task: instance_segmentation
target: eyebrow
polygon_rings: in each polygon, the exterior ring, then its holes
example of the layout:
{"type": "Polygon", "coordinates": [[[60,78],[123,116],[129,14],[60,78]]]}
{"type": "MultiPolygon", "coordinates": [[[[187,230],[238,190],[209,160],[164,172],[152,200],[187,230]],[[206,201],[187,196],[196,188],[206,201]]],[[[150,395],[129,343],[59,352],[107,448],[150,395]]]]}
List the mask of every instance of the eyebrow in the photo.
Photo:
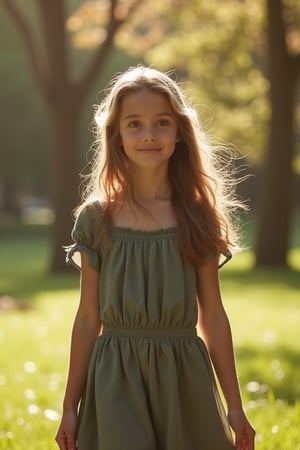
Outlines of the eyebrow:
{"type": "MultiPolygon", "coordinates": [[[[144,116],[141,114],[130,114],[126,116],[123,120],[126,120],[134,118],[138,118],[144,116]]],[[[170,113],[166,112],[160,112],[162,113],[158,113],[153,116],[159,117],[163,116],[167,116],[172,118],[174,116],[170,113]]]]}

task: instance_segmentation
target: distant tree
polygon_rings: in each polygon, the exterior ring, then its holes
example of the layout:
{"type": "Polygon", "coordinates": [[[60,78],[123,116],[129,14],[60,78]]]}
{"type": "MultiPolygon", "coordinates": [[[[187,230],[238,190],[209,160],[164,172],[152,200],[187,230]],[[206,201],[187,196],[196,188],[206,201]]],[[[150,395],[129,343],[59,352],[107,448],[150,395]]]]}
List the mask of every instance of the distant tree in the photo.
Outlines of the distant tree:
{"type": "Polygon", "coordinates": [[[220,0],[211,0],[207,2],[200,0],[177,0],[171,12],[167,6],[159,8],[160,20],[153,20],[143,23],[142,30],[138,21],[133,21],[123,27],[115,41],[133,56],[143,54],[146,61],[164,70],[177,69],[178,78],[188,90],[198,108],[203,121],[218,138],[232,143],[248,156],[248,160],[255,163],[261,160],[265,139],[264,129],[269,119],[270,111],[266,96],[268,82],[257,65],[258,61],[263,64],[264,45],[261,31],[264,18],[264,12],[260,2],[249,0],[229,0],[225,2],[220,0]]]}
{"type": "Polygon", "coordinates": [[[295,153],[294,136],[296,87],[300,72],[300,38],[299,25],[300,9],[298,9],[298,22],[296,14],[284,9],[283,0],[267,0],[268,32],[269,51],[268,56],[268,75],[270,82],[270,97],[272,108],[272,113],[269,142],[265,160],[265,168],[262,186],[262,198],[259,217],[260,221],[257,241],[256,266],[268,266],[287,267],[287,259],[292,211],[293,187],[294,174],[292,165],[295,153]]]}
{"type": "Polygon", "coordinates": [[[261,189],[261,209],[257,248],[257,265],[286,265],[291,208],[293,143],[292,138],[293,111],[296,81],[299,71],[300,36],[296,18],[300,11],[298,0],[266,0],[266,4],[258,0],[211,0],[207,3],[200,0],[133,1],[109,0],[84,2],[68,19],[68,28],[72,33],[73,42],[76,47],[95,49],[95,57],[79,80],[71,79],[63,43],[65,38],[63,6],[65,1],[37,0],[38,8],[44,24],[43,30],[47,52],[41,58],[30,28],[16,6],[16,0],[3,0],[22,31],[37,79],[47,104],[56,143],[55,147],[52,173],[58,175],[60,181],[54,190],[53,203],[58,214],[54,234],[62,238],[53,242],[58,256],[53,260],[53,267],[59,267],[61,260],[58,252],[60,245],[68,239],[70,223],[68,212],[76,202],[75,196],[78,180],[76,176],[78,169],[74,151],[77,138],[75,134],[82,102],[91,83],[107,55],[113,40],[132,55],[142,55],[149,62],[163,69],[177,68],[181,79],[190,79],[195,100],[206,114],[206,120],[212,120],[217,130],[217,136],[234,143],[253,161],[261,159],[267,138],[265,130],[272,112],[269,150],[266,157],[266,172],[261,189]],[[267,5],[269,27],[267,36],[270,43],[270,64],[266,78],[266,35],[265,30],[266,12],[267,5]],[[67,169],[72,174],[67,186],[63,186],[67,169]],[[269,103],[267,96],[269,83],[271,87],[269,103]],[[67,146],[69,151],[62,152],[67,146]]]}
{"type": "Polygon", "coordinates": [[[22,46],[20,46],[19,37],[11,23],[3,12],[0,2],[0,103],[1,114],[0,127],[1,142],[0,147],[0,210],[6,214],[17,216],[23,203],[24,196],[28,192],[38,195],[46,195],[48,176],[47,170],[48,144],[45,121],[44,107],[35,89],[31,74],[24,69],[26,58],[22,46]]]}
{"type": "Polygon", "coordinates": [[[44,100],[48,114],[49,126],[52,137],[52,145],[50,161],[51,200],[55,215],[53,230],[51,271],[60,271],[65,269],[62,249],[62,245],[68,242],[72,224],[71,219],[71,211],[78,202],[79,142],[79,128],[80,118],[84,101],[97,75],[104,69],[107,58],[113,46],[113,41],[118,30],[130,17],[137,8],[142,4],[144,0],[108,0],[101,2],[82,2],[86,12],[93,3],[98,3],[100,17],[102,22],[101,33],[98,33],[96,47],[89,61],[78,76],[71,73],[70,54],[67,43],[66,18],[67,0],[38,0],[34,3],[41,23],[38,31],[24,13],[24,6],[19,0],[2,0],[8,12],[20,33],[25,47],[36,84],[44,100]],[[40,38],[40,33],[42,37],[42,44],[40,38]]]}
{"type": "MultiPolygon", "coordinates": [[[[213,112],[213,121],[220,137],[234,143],[252,160],[264,164],[265,169],[259,192],[259,224],[256,248],[257,255],[256,266],[286,266],[289,246],[290,226],[292,213],[293,173],[293,162],[295,158],[295,137],[294,133],[295,119],[296,86],[300,70],[300,31],[299,27],[300,3],[296,0],[268,0],[264,3],[256,0],[230,0],[225,2],[218,0],[207,2],[196,0],[186,2],[178,0],[183,6],[180,12],[168,16],[170,30],[166,37],[145,49],[147,42],[145,30],[142,49],[146,60],[153,62],[165,70],[175,66],[192,82],[195,97],[200,106],[200,110],[206,110],[201,105],[206,104],[213,105],[207,112],[213,112]],[[270,127],[269,140],[266,131],[270,127]],[[265,23],[269,24],[266,32],[265,23]]],[[[122,39],[123,44],[134,54],[141,52],[140,41],[131,34],[140,34],[139,26],[128,29],[127,41],[122,39]]],[[[149,26],[148,34],[155,37],[155,31],[149,26]]]]}

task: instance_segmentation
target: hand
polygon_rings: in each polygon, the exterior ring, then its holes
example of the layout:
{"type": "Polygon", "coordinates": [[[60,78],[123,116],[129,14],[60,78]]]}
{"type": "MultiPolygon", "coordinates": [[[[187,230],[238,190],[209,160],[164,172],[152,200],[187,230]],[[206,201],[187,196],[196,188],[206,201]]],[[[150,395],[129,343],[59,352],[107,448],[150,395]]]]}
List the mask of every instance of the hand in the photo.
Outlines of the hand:
{"type": "Polygon", "coordinates": [[[64,412],[55,439],[58,445],[60,450],[77,450],[78,448],[76,443],[77,417],[76,412],[71,411],[69,412],[64,412]]]}
{"type": "Polygon", "coordinates": [[[235,434],[235,445],[237,450],[254,450],[254,445],[255,431],[250,424],[247,419],[242,409],[235,409],[229,410],[228,415],[229,422],[235,434]]]}

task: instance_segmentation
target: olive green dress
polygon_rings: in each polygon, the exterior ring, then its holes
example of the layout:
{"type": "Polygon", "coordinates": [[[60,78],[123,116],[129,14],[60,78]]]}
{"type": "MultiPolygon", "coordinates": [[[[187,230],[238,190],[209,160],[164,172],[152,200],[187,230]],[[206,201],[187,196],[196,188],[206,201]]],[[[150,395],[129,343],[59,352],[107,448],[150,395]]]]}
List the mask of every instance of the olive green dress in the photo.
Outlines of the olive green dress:
{"type": "Polygon", "coordinates": [[[228,424],[216,388],[210,361],[204,342],[196,335],[197,309],[195,269],[181,256],[177,245],[176,228],[161,229],[154,231],[142,231],[118,227],[113,227],[110,233],[112,246],[101,244],[95,251],[93,244],[101,226],[101,209],[96,220],[94,208],[86,207],[77,218],[72,234],[75,243],[67,248],[67,261],[80,267],[80,251],[87,252],[89,265],[100,273],[100,312],[104,330],[96,340],[90,362],[86,386],[81,403],[78,436],[79,450],[231,450],[235,448],[232,443],[228,424]]]}

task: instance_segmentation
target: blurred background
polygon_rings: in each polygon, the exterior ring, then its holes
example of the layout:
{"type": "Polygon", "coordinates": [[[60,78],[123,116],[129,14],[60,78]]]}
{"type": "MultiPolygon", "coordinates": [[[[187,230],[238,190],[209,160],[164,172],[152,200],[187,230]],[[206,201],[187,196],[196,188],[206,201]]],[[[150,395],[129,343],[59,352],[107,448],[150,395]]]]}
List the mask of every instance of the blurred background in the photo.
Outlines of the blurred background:
{"type": "MultiPolygon", "coordinates": [[[[0,324],[0,341],[3,358],[0,367],[0,386],[5,396],[3,422],[0,426],[0,450],[25,448],[16,437],[22,428],[28,440],[36,419],[40,414],[54,426],[58,420],[68,353],[67,342],[75,305],[68,301],[77,291],[77,277],[66,268],[62,246],[70,243],[70,232],[73,224],[72,211],[79,201],[81,173],[85,173],[92,156],[93,135],[91,128],[95,105],[103,98],[104,90],[113,74],[138,64],[150,65],[164,71],[172,71],[197,108],[204,126],[217,142],[230,144],[237,158],[238,176],[251,175],[238,186],[238,193],[250,205],[250,212],[242,217],[247,251],[224,270],[224,286],[236,336],[238,361],[243,393],[253,418],[259,424],[258,443],[263,450],[300,450],[299,436],[294,432],[300,411],[299,358],[296,335],[299,327],[300,251],[300,4],[298,0],[34,0],[1,0],[0,5],[0,324]],[[16,381],[21,385],[26,408],[12,395],[16,381]],[[11,355],[22,354],[24,342],[26,346],[21,369],[11,355]],[[242,319],[246,307],[248,332],[242,319]],[[286,432],[278,438],[283,425],[286,432]],[[20,329],[28,332],[19,336],[20,329]]],[[[39,422],[35,444],[29,441],[31,449],[54,449],[48,427],[39,422]]]]}
{"type": "Polygon", "coordinates": [[[91,156],[89,151],[93,138],[89,125],[93,116],[93,106],[101,100],[103,90],[113,74],[139,63],[149,64],[166,71],[172,69],[193,100],[205,126],[217,140],[231,143],[242,158],[244,173],[254,175],[239,186],[242,196],[248,200],[257,220],[253,242],[257,265],[284,266],[288,264],[287,256],[297,208],[300,204],[299,185],[300,159],[300,108],[299,104],[300,52],[299,2],[291,0],[273,1],[252,0],[202,1],[169,0],[165,2],[143,0],[95,1],[57,1],[21,2],[5,0],[1,4],[0,29],[1,60],[0,65],[1,136],[0,157],[0,220],[7,223],[13,221],[51,223],[52,254],[49,264],[52,271],[64,270],[62,245],[69,241],[72,210],[78,202],[79,172],[83,170],[91,156]]]}

